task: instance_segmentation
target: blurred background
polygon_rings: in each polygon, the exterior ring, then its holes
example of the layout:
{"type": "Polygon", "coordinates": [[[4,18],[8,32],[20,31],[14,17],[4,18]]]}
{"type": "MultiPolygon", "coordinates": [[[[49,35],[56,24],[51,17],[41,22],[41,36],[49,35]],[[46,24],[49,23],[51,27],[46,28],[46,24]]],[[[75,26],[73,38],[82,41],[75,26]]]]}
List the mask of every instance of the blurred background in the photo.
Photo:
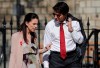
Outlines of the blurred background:
{"type": "MultiPolygon", "coordinates": [[[[10,52],[10,42],[12,33],[16,32],[17,31],[19,26],[22,22],[25,14],[30,12],[34,12],[38,14],[40,19],[39,25],[37,31],[36,29],[37,36],[38,34],[37,45],[41,48],[43,48],[43,37],[45,25],[46,25],[48,21],[49,21],[53,18],[52,11],[52,6],[53,6],[59,1],[63,1],[67,3],[69,5],[70,9],[70,13],[74,15],[74,16],[78,18],[82,21],[86,36],[88,40],[88,44],[89,44],[86,48],[86,52],[84,58],[84,60],[82,62],[82,68],[99,68],[100,64],[100,33],[100,0],[0,0],[0,68],[8,68],[10,52]]],[[[42,61],[42,55],[40,55],[41,63],[42,61]]]]}

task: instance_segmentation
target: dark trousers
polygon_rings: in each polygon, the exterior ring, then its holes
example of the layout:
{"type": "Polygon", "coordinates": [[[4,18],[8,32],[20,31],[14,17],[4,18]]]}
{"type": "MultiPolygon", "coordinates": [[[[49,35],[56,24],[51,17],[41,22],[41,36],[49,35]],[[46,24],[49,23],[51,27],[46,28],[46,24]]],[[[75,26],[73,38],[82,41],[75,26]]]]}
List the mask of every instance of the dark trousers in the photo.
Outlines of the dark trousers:
{"type": "Polygon", "coordinates": [[[77,50],[70,52],[67,53],[67,57],[63,60],[60,56],[60,53],[58,52],[51,51],[49,59],[49,68],[81,68],[81,63],[79,61],[79,55],[78,57],[79,54],[75,51],[77,50]]]}

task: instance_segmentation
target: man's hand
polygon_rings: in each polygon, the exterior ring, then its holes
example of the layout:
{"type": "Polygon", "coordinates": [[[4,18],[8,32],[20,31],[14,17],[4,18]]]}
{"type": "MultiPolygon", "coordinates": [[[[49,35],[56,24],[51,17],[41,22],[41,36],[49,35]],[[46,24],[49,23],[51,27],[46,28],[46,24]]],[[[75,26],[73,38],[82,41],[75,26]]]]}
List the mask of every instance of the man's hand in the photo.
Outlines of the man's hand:
{"type": "Polygon", "coordinates": [[[72,23],[72,19],[70,18],[68,18],[68,30],[69,32],[73,32],[72,23]]]}

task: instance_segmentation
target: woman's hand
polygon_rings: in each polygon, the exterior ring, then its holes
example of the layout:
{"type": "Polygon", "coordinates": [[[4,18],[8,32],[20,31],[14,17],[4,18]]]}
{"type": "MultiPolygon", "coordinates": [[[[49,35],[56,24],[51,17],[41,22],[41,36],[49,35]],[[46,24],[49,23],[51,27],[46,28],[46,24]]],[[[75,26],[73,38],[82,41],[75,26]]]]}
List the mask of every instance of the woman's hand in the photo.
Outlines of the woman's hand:
{"type": "Polygon", "coordinates": [[[47,50],[49,50],[50,49],[52,44],[48,44],[45,48],[47,50]]]}
{"type": "Polygon", "coordinates": [[[43,53],[49,50],[50,50],[52,44],[48,44],[45,48],[41,49],[39,49],[39,53],[43,53]]]}

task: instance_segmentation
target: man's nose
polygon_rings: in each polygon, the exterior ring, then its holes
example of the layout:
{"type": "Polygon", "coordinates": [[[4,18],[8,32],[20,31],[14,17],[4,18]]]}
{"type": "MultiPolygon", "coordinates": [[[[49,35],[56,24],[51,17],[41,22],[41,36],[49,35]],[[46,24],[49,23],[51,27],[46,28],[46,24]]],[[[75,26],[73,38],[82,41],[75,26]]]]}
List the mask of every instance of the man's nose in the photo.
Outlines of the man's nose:
{"type": "Polygon", "coordinates": [[[54,15],[54,18],[57,19],[57,15],[54,15]]]}

